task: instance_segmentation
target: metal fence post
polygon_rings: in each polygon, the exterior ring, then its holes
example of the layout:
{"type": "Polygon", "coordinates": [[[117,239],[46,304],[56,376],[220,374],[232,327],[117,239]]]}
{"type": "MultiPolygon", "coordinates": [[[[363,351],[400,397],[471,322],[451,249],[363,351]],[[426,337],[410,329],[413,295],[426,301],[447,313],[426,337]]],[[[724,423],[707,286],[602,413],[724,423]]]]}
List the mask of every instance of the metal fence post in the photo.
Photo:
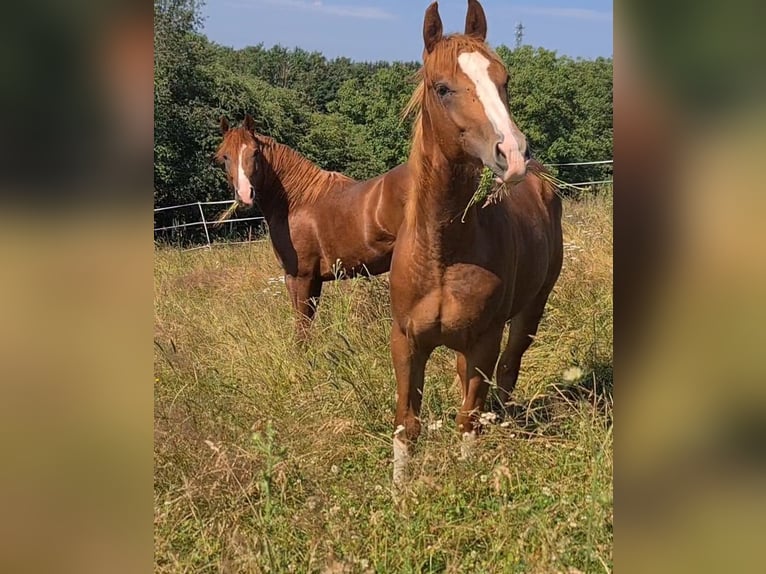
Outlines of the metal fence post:
{"type": "Polygon", "coordinates": [[[197,202],[205,232],[208,247],[211,248],[211,243],[210,239],[207,225],[203,210],[201,204],[201,202],[197,202]]]}

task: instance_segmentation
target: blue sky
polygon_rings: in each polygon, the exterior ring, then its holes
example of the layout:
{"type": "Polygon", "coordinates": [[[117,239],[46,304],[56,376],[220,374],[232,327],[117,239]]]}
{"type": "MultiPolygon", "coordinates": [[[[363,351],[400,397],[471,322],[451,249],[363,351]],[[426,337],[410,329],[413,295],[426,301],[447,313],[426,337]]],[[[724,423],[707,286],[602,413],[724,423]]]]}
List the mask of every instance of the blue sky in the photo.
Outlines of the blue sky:
{"type": "MultiPolygon", "coordinates": [[[[207,0],[202,12],[204,17],[203,32],[214,42],[236,48],[262,43],[267,47],[277,44],[321,52],[329,58],[345,56],[357,61],[394,60],[420,60],[422,51],[422,22],[429,0],[207,0]]],[[[524,26],[524,43],[549,49],[568,56],[590,58],[612,55],[612,1],[599,0],[482,0],[488,21],[488,39],[491,45],[505,44],[511,47],[515,44],[515,27],[520,20],[524,26]]],[[[446,32],[463,31],[467,0],[439,0],[439,9],[446,32]]]]}

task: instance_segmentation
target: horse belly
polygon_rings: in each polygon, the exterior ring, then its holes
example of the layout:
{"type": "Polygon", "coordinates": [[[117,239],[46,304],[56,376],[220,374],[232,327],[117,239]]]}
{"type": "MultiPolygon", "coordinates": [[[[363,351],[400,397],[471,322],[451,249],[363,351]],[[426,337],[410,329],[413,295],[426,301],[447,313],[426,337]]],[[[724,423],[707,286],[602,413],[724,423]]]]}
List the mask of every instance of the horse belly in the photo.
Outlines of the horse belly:
{"type": "MultiPolygon", "coordinates": [[[[523,252],[516,263],[516,267],[513,274],[514,280],[512,294],[511,307],[508,318],[513,317],[537,297],[543,287],[549,279],[551,263],[547,247],[542,251],[546,257],[532,257],[523,252]]],[[[545,244],[545,239],[539,239],[538,245],[545,244]]],[[[539,248],[536,252],[540,254],[539,248]]]]}

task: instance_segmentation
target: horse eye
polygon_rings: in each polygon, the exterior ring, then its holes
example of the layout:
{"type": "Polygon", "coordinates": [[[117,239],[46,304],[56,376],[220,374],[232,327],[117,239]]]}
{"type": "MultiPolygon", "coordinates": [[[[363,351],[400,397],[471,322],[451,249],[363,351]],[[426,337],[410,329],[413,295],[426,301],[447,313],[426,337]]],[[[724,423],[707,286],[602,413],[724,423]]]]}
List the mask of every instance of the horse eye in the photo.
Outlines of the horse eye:
{"type": "Polygon", "coordinates": [[[229,159],[228,155],[223,155],[224,162],[225,161],[229,161],[229,159]]]}
{"type": "Polygon", "coordinates": [[[443,84],[437,84],[436,87],[436,92],[438,96],[443,98],[444,97],[450,93],[451,91],[447,85],[443,84]]]}

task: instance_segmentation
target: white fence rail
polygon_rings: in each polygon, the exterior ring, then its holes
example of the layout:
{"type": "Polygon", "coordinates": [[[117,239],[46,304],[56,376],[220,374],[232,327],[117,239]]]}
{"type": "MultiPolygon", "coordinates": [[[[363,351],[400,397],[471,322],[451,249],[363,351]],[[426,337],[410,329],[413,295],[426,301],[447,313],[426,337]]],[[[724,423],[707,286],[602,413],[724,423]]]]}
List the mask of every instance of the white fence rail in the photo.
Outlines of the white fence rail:
{"type": "Polygon", "coordinates": [[[599,161],[578,162],[566,163],[553,163],[543,164],[551,167],[564,166],[576,166],[591,165],[608,164],[612,164],[614,160],[603,160],[599,161]]]}
{"type": "MultiPolygon", "coordinates": [[[[154,208],[154,213],[191,208],[196,206],[199,211],[201,220],[184,223],[180,223],[158,227],[154,227],[154,233],[178,229],[202,226],[205,234],[206,244],[188,249],[189,250],[204,248],[211,248],[213,244],[210,238],[209,225],[211,224],[206,217],[202,206],[211,205],[226,205],[227,207],[234,203],[234,200],[222,200],[220,201],[208,201],[204,202],[200,201],[178,205],[154,208]]],[[[601,164],[612,164],[614,160],[603,160],[599,161],[579,162],[566,163],[544,164],[551,167],[568,166],[598,165],[601,164]]],[[[265,221],[263,217],[259,217],[231,218],[226,220],[224,224],[249,221],[265,221]]],[[[581,182],[570,184],[578,186],[600,185],[612,183],[612,179],[581,182]]],[[[239,242],[227,242],[226,244],[248,243],[251,241],[241,241],[239,242]]]]}
{"type": "MultiPolygon", "coordinates": [[[[190,222],[154,227],[154,233],[172,230],[203,226],[206,243],[207,244],[187,249],[211,248],[213,244],[211,240],[209,226],[216,224],[208,220],[204,213],[203,206],[210,205],[224,205],[229,206],[235,202],[234,200],[225,200],[221,201],[201,201],[179,205],[154,208],[154,213],[191,208],[196,206],[199,212],[200,220],[190,222]]],[[[265,221],[261,215],[257,217],[246,217],[238,218],[234,217],[229,219],[222,223],[226,224],[249,221],[265,221]]],[[[240,242],[227,242],[227,244],[246,243],[250,241],[242,241],[240,242]]]]}

